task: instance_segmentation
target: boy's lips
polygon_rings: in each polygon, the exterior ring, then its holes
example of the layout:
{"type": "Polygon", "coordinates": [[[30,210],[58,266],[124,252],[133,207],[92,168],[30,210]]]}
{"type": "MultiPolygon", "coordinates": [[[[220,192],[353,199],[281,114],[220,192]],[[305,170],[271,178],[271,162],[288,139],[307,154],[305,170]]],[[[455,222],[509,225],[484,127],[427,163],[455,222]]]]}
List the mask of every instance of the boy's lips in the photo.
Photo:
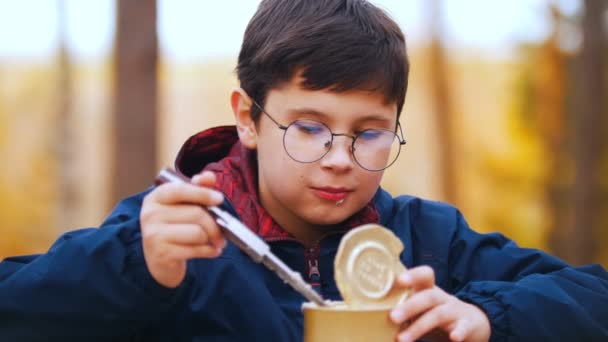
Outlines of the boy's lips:
{"type": "Polygon", "coordinates": [[[315,194],[319,197],[335,202],[344,200],[352,190],[345,188],[339,188],[327,187],[317,188],[313,187],[312,189],[315,194]]]}

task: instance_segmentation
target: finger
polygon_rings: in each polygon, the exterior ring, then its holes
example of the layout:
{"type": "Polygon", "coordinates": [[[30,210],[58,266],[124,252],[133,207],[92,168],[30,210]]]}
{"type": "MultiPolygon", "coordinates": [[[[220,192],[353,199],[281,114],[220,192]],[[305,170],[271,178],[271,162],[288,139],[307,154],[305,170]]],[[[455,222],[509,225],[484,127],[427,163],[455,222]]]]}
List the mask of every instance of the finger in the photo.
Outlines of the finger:
{"type": "Polygon", "coordinates": [[[396,281],[397,285],[403,287],[408,288],[412,288],[414,291],[418,291],[434,287],[435,283],[435,279],[434,272],[432,268],[428,266],[420,266],[408,270],[402,273],[398,276],[396,281]]]}
{"type": "Polygon", "coordinates": [[[222,193],[213,189],[199,186],[187,183],[167,183],[159,186],[148,195],[153,200],[161,204],[173,204],[188,203],[197,204],[205,206],[214,205],[218,205],[222,203],[223,197],[222,193]]]}
{"type": "Polygon", "coordinates": [[[456,320],[457,318],[453,312],[455,310],[450,310],[449,305],[440,305],[426,312],[408,326],[405,331],[404,331],[398,335],[398,340],[401,342],[410,341],[414,341],[429,333],[436,328],[442,328],[447,326],[452,322],[456,320]]]}
{"type": "Polygon", "coordinates": [[[202,226],[206,233],[208,237],[210,243],[217,248],[223,249],[226,245],[226,240],[220,228],[214,218],[207,212],[202,219],[202,226]]]}
{"type": "Polygon", "coordinates": [[[408,298],[400,305],[391,311],[390,317],[395,323],[399,324],[412,319],[420,315],[433,308],[446,302],[447,296],[441,289],[436,287],[434,288],[421,291],[414,294],[408,298]]]}
{"type": "Polygon", "coordinates": [[[165,205],[159,206],[153,211],[148,212],[144,220],[164,223],[187,224],[195,224],[202,225],[205,221],[202,219],[206,216],[210,216],[210,214],[202,207],[198,205],[180,204],[176,204],[172,205],[165,205]]]}
{"type": "Polygon", "coordinates": [[[208,171],[203,171],[203,172],[194,176],[191,181],[194,184],[201,186],[210,187],[214,187],[216,183],[216,176],[214,172],[208,171]]]}
{"type": "Polygon", "coordinates": [[[195,258],[215,258],[222,254],[222,250],[209,245],[203,245],[191,246],[176,244],[170,244],[166,246],[167,252],[168,257],[174,260],[187,260],[195,258]]]}
{"type": "Polygon", "coordinates": [[[468,324],[463,320],[459,320],[453,330],[451,331],[449,336],[451,341],[458,342],[464,341],[466,337],[467,337],[469,333],[468,324]]]}
{"type": "Polygon", "coordinates": [[[171,244],[189,245],[190,246],[210,244],[209,238],[207,232],[198,225],[196,224],[173,224],[169,226],[165,226],[161,233],[163,240],[164,240],[171,244]]]}
{"type": "Polygon", "coordinates": [[[212,215],[200,206],[182,205],[175,205],[171,206],[167,206],[162,214],[163,216],[161,220],[164,222],[178,224],[197,224],[199,230],[203,230],[206,234],[206,240],[217,248],[224,248],[226,244],[225,239],[220,229],[212,215]]]}

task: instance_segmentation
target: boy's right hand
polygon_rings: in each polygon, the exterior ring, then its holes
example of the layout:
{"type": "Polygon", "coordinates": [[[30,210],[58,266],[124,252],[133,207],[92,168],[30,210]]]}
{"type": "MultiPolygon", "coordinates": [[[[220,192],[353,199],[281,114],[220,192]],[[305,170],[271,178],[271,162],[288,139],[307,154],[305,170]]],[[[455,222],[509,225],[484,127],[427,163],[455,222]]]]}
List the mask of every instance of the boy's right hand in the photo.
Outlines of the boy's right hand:
{"type": "Polygon", "coordinates": [[[144,258],[149,271],[154,279],[160,284],[169,288],[175,288],[182,282],[186,274],[186,263],[189,258],[213,258],[219,256],[226,244],[225,240],[213,216],[201,206],[221,205],[223,198],[223,194],[211,188],[215,185],[216,179],[213,172],[204,172],[193,177],[190,184],[166,183],[157,187],[144,198],[140,218],[144,258]]]}

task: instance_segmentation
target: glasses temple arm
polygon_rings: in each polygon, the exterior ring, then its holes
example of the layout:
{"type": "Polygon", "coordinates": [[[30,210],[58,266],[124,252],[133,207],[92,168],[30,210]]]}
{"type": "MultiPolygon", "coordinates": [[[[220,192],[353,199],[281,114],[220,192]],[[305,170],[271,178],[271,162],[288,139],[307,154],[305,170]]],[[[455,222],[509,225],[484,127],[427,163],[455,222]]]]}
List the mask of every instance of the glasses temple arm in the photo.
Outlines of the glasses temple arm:
{"type": "Polygon", "coordinates": [[[404,145],[408,143],[407,142],[404,138],[404,134],[403,133],[402,128],[399,122],[397,122],[397,126],[399,130],[399,132],[401,136],[397,136],[399,140],[400,145],[404,145]]]}
{"type": "Polygon", "coordinates": [[[251,99],[252,103],[264,114],[280,128],[280,129],[285,130],[287,129],[287,126],[285,126],[276,121],[273,117],[269,114],[252,98],[251,99]]]}

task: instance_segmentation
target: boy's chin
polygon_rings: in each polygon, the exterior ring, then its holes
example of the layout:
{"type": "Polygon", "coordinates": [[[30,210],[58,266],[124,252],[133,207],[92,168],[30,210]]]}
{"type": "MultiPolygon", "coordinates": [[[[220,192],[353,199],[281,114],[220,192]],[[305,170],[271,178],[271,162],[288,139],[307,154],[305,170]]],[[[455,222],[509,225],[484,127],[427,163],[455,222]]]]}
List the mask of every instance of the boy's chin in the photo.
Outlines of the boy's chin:
{"type": "Polygon", "coordinates": [[[339,225],[345,221],[355,213],[337,213],[332,213],[314,215],[310,215],[307,219],[308,222],[315,225],[324,226],[332,226],[339,225]]]}

